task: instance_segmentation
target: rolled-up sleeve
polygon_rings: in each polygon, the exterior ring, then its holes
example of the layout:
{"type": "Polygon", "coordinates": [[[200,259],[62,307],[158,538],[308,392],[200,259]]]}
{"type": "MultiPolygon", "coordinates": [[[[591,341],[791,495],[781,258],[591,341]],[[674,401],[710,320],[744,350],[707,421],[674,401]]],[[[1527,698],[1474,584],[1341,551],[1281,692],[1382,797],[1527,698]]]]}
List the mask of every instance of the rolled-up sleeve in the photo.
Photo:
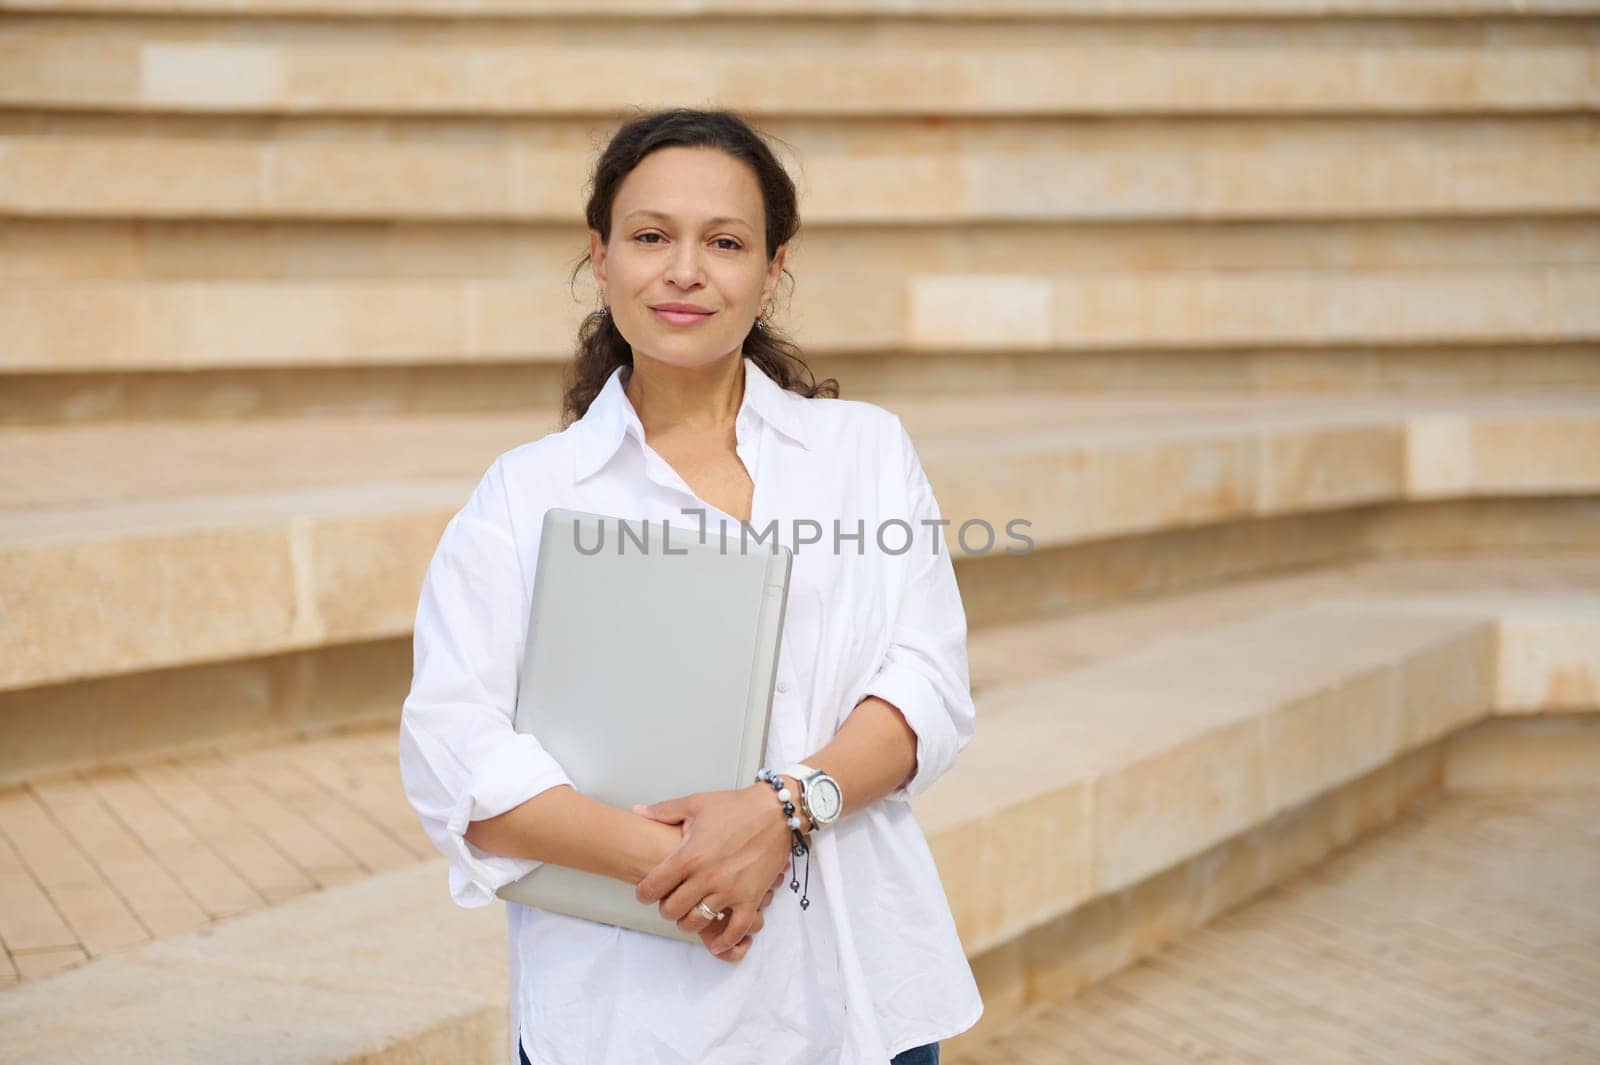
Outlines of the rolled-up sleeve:
{"type": "Polygon", "coordinates": [[[911,438],[898,418],[894,420],[899,439],[895,453],[906,481],[908,519],[916,538],[905,555],[905,580],[883,663],[864,690],[896,707],[916,734],[916,766],[909,780],[886,798],[904,801],[924,792],[949,769],[975,733],[975,709],[970,690],[965,614],[950,555],[944,543],[942,526],[927,524],[943,518],[911,438]]]}
{"type": "Polygon", "coordinates": [[[572,784],[565,771],[533,735],[514,731],[513,724],[527,619],[522,564],[508,523],[502,470],[497,462],[484,477],[465,506],[447,524],[424,576],[414,627],[414,669],[410,690],[403,705],[398,747],[403,788],[432,843],[451,861],[449,883],[452,899],[465,909],[486,906],[494,900],[496,890],[538,868],[540,860],[493,855],[469,843],[464,836],[470,822],[500,815],[554,786],[572,784]]]}

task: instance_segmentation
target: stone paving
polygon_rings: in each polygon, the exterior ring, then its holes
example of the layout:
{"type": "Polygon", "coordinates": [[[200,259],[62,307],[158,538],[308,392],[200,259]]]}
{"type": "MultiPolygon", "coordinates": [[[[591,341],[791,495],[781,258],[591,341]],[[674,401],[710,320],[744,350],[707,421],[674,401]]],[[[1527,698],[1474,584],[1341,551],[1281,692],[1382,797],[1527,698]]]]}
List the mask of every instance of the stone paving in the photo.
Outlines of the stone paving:
{"type": "Polygon", "coordinates": [[[1079,1062],[1162,1065],[1183,1062],[1337,1065],[1378,1061],[1387,1065],[1592,1065],[1600,1060],[1600,791],[1579,794],[1439,793],[1409,807],[1394,822],[1063,1004],[1038,1008],[993,1040],[951,1059],[951,1065],[1068,1065],[1079,1062]]]}
{"type": "Polygon", "coordinates": [[[400,787],[393,727],[262,748],[221,749],[127,768],[52,776],[0,792],[0,986],[43,975],[95,957],[309,892],[436,856],[400,787]]]}

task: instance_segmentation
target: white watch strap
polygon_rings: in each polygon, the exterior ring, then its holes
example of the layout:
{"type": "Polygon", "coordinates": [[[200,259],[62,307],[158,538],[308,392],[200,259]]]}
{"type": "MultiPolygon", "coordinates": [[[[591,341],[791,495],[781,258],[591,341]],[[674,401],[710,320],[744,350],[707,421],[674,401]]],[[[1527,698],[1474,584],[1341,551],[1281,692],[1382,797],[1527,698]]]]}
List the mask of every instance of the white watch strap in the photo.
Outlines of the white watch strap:
{"type": "MultiPolygon", "coordinates": [[[[832,824],[833,820],[824,823],[818,822],[813,814],[809,801],[810,789],[807,784],[808,779],[814,776],[828,776],[825,772],[805,764],[797,762],[783,770],[784,774],[795,778],[801,785],[801,794],[798,798],[800,808],[804,811],[814,828],[820,829],[832,824]]],[[[828,779],[833,783],[835,791],[839,790],[837,782],[830,775],[828,779]]]]}
{"type": "Polygon", "coordinates": [[[794,797],[798,807],[805,812],[807,820],[814,830],[820,827],[812,816],[809,806],[805,801],[805,780],[819,771],[807,764],[796,762],[782,770],[783,774],[795,778],[801,789],[801,794],[794,797]]]}

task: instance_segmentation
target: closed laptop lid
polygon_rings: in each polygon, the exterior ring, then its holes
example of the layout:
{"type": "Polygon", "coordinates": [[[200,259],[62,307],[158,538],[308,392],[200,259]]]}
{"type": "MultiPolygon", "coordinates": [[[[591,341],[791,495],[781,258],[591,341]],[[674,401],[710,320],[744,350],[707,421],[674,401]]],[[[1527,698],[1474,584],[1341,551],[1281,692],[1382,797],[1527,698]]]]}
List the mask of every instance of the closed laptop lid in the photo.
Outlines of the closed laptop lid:
{"type": "MultiPolygon", "coordinates": [[[[742,787],[752,782],[764,756],[792,557],[788,548],[733,531],[631,519],[554,507],[545,514],[514,727],[537,736],[583,794],[623,809],[697,792],[742,787]]],[[[659,915],[657,906],[637,903],[630,883],[547,863],[499,892],[500,897],[550,910],[698,942],[659,915]]]]}

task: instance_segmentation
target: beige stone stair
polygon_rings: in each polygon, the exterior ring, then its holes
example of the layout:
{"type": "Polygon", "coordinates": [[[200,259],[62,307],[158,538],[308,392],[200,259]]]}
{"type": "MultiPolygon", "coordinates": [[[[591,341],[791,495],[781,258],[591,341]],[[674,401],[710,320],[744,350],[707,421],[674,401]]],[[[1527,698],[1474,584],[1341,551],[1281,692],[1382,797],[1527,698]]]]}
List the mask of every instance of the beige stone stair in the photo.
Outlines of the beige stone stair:
{"type": "Polygon", "coordinates": [[[350,1063],[395,1059],[422,1063],[498,1063],[505,1057],[505,915],[496,909],[462,911],[441,896],[442,865],[431,862],[380,875],[228,922],[162,939],[46,979],[27,981],[0,995],[0,1028],[6,1032],[8,1061],[58,1065],[90,1061],[99,1053],[149,1063],[259,1062],[350,1063]]]}
{"type": "MultiPolygon", "coordinates": [[[[7,648],[0,684],[12,690],[403,636],[408,629],[420,573],[444,522],[494,455],[553,428],[545,419],[417,417],[0,430],[0,446],[17,459],[0,483],[0,558],[6,559],[7,596],[23,605],[0,622],[0,644],[7,648]]],[[[1600,481],[1600,409],[1582,394],[1421,401],[1219,398],[908,400],[895,404],[916,438],[948,518],[947,541],[959,557],[981,558],[1021,543],[1007,536],[1007,522],[1020,518],[1037,551],[1249,521],[1436,500],[1585,497],[1600,481]]],[[[43,752],[18,744],[15,763],[43,752]]]]}
{"type": "MultiPolygon", "coordinates": [[[[902,0],[434,0],[200,0],[5,0],[4,8],[15,11],[162,14],[235,14],[245,10],[260,15],[325,14],[438,17],[634,17],[647,15],[679,22],[713,16],[792,18],[797,14],[852,19],[879,18],[884,16],[982,21],[1027,17],[1098,20],[1113,17],[1135,21],[1168,19],[1179,16],[1227,21],[1272,18],[1297,21],[1327,19],[1331,10],[1328,0],[921,0],[912,8],[902,0]]],[[[1472,18],[1577,18],[1600,11],[1594,0],[1339,0],[1338,13],[1349,16],[1457,21],[1472,18]]]]}
{"type": "Polygon", "coordinates": [[[1350,31],[1325,20],[1278,26],[1267,48],[1257,26],[1219,23],[1201,51],[1180,26],[989,20],[984,23],[898,20],[865,35],[847,23],[794,21],[757,57],[736,46],[738,28],[706,27],[694,41],[665,40],[648,29],[591,20],[454,26],[446,36],[431,28],[386,25],[371,16],[335,27],[307,26],[294,40],[208,36],[200,26],[144,27],[137,21],[86,20],[70,38],[52,37],[59,24],[42,18],[31,35],[24,25],[0,42],[0,102],[11,106],[211,113],[592,114],[616,111],[642,98],[715,99],[755,114],[926,115],[931,98],[949,115],[1359,113],[1568,112],[1596,104],[1597,85],[1587,54],[1595,42],[1584,24],[1521,17],[1496,25],[1497,48],[1483,49],[1478,24],[1437,22],[1423,35],[1377,19],[1350,31]],[[589,76],[606,69],[632,71],[627,81],[589,76]],[[384,26],[364,40],[351,29],[384,26]]]}
{"type": "Polygon", "coordinates": [[[980,1028],[952,1042],[952,1051],[979,1044],[1022,1012],[1095,983],[1171,938],[1302,869],[1438,787],[1592,789],[1600,776],[1600,734],[1593,715],[1600,692],[1600,605],[1592,556],[1587,561],[1370,564],[1338,574],[1325,571],[1111,610],[981,634],[974,646],[980,728],[955,769],[915,807],[934,849],[960,932],[985,989],[986,1013],[980,1028]],[[1042,647],[1071,648],[1074,636],[1092,633],[1078,663],[1066,669],[1033,657],[1042,647]],[[1015,632],[1003,667],[995,652],[1015,632]]]}
{"type": "MultiPolygon", "coordinates": [[[[1298,871],[1444,785],[1582,787],[1600,767],[1600,731],[1592,714],[1600,693],[1600,564],[1595,556],[1516,558],[1361,564],[1237,584],[976,633],[972,650],[980,729],[960,762],[915,808],[935,852],[961,933],[985,989],[986,1019],[950,1049],[977,1046],[1029,1009],[1112,974],[1162,943],[1298,871]]],[[[198,1060],[227,1046],[230,1060],[357,1061],[380,1050],[422,1061],[496,1061],[504,1031],[503,926],[494,911],[460,912],[449,902],[439,859],[340,885],[337,868],[314,877],[322,891],[232,918],[210,903],[217,924],[96,952],[99,959],[55,975],[27,978],[0,998],[0,1020],[18,1062],[89,1060],[115,1041],[136,1060],[198,1060]],[[420,1009],[365,1008],[373,995],[414,1005],[420,972],[450,972],[453,993],[420,1009]],[[362,1015],[362,1025],[333,1023],[343,1010],[362,1015]]],[[[65,805],[76,788],[99,797],[152,780],[169,789],[183,779],[286,852],[286,816],[328,837],[350,830],[327,813],[338,775],[364,765],[358,787],[382,788],[388,731],[165,763],[161,769],[77,774],[0,795],[0,843],[18,833],[18,804],[65,805]]],[[[193,860],[171,845],[156,854],[193,893],[193,860]]],[[[316,857],[300,844],[298,867],[316,869],[316,857]]],[[[359,809],[378,808],[376,792],[360,793],[359,809]]],[[[194,795],[171,809],[194,819],[194,795]]],[[[15,850],[37,863],[38,843],[15,850]]],[[[149,817],[132,835],[157,834],[149,817]]]]}
{"type": "MultiPolygon", "coordinates": [[[[1100,350],[1236,351],[1270,345],[1305,348],[1463,344],[1589,344],[1600,338],[1600,268],[1509,268],[1460,270],[1158,271],[1094,276],[972,273],[884,275],[852,285],[808,284],[788,310],[801,325],[792,330],[807,352],[825,356],[864,352],[959,352],[980,360],[992,351],[1059,353],[1100,350]],[[858,308],[853,314],[830,315],[844,305],[858,308]]],[[[217,282],[22,281],[0,293],[0,328],[11,339],[0,358],[0,373],[378,366],[566,361],[581,319],[587,312],[553,277],[547,284],[489,279],[448,282],[410,280],[217,282]]]]}
{"type": "MultiPolygon", "coordinates": [[[[1038,223],[1591,214],[1600,198],[1585,177],[1600,156],[1586,118],[1550,117],[1283,121],[1270,137],[1260,136],[1256,119],[1166,121],[1149,128],[1084,128],[1066,122],[1026,138],[1008,124],[961,122],[936,136],[909,122],[892,131],[846,129],[825,138],[821,130],[767,124],[799,151],[805,171],[797,171],[807,218],[815,225],[1038,223]],[[1572,166],[1540,166],[1540,157],[1570,157],[1572,166]],[[1483,175],[1470,183],[1452,178],[1464,170],[1483,175]]],[[[532,130],[492,130],[465,145],[423,129],[403,141],[352,132],[345,140],[286,132],[270,138],[102,136],[65,129],[0,138],[0,212],[19,217],[117,217],[317,220],[504,221],[570,224],[580,208],[571,190],[583,187],[591,148],[564,125],[551,121],[532,130]]]]}
{"type": "Polygon", "coordinates": [[[1202,1061],[1240,1065],[1288,1061],[1339,1064],[1355,1061],[1512,1065],[1533,1061],[1578,1065],[1600,1058],[1600,1020],[1592,1006],[1600,990],[1600,968],[1590,958],[1600,937],[1600,910],[1589,904],[1600,881],[1593,826],[1600,815],[1600,791],[1545,793],[1458,790],[1453,786],[1409,806],[1371,835],[1063,1002],[1039,1006],[994,1036],[941,1056],[954,1065],[1049,1065],[1084,1062],[1169,1065],[1202,1061]]]}

